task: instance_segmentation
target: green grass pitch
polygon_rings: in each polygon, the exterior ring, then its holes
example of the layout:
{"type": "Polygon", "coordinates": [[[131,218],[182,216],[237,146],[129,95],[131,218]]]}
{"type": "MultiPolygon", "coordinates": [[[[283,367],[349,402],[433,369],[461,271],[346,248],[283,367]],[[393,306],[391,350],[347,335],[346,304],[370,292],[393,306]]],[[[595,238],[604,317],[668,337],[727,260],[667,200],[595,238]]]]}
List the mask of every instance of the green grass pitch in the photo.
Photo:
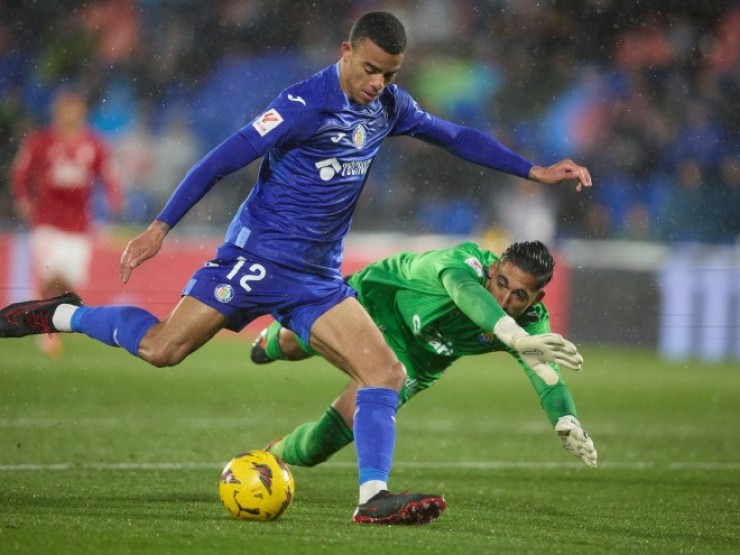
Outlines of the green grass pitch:
{"type": "Polygon", "coordinates": [[[345,381],[340,373],[320,360],[257,367],[248,362],[248,341],[216,339],[176,368],[156,370],[120,351],[78,336],[65,336],[65,354],[52,362],[37,352],[33,338],[0,343],[0,553],[219,553],[448,553],[740,553],[740,367],[736,364],[664,363],[651,353],[599,348],[584,349],[584,372],[565,376],[574,394],[583,424],[591,431],[600,455],[599,468],[593,471],[565,452],[548,424],[525,377],[506,355],[490,355],[459,361],[446,378],[401,410],[391,487],[445,493],[449,509],[436,523],[422,527],[357,526],[349,522],[356,500],[355,450],[347,448],[327,464],[312,469],[294,468],[296,498],[283,518],[268,524],[232,520],[218,502],[217,481],[224,463],[243,450],[260,447],[302,421],[319,416],[345,381]]]}

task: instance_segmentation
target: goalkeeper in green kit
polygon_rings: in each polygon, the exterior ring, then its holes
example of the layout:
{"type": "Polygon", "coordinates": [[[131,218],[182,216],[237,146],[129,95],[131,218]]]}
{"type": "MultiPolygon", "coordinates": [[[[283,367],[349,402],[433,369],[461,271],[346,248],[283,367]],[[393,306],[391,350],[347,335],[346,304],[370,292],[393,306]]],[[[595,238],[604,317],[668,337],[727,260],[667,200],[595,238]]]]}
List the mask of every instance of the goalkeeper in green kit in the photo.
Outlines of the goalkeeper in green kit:
{"type": "MultiPolygon", "coordinates": [[[[347,279],[407,371],[407,379],[400,393],[399,407],[432,385],[454,361],[462,356],[504,351],[515,357],[533,385],[542,407],[566,449],[592,467],[597,467],[597,453],[592,440],[580,424],[570,391],[559,375],[559,366],[580,371],[583,360],[573,344],[550,331],[548,311],[542,302],[545,287],[553,277],[554,261],[546,246],[537,240],[511,244],[500,257],[471,242],[423,253],[403,252],[370,264],[347,279]]],[[[352,423],[357,382],[352,380],[318,421],[302,424],[266,449],[293,465],[314,467],[353,441],[352,423]]],[[[314,351],[292,332],[275,322],[260,333],[252,347],[251,356],[253,363],[262,364],[278,360],[300,360],[315,355],[314,351]]]]}

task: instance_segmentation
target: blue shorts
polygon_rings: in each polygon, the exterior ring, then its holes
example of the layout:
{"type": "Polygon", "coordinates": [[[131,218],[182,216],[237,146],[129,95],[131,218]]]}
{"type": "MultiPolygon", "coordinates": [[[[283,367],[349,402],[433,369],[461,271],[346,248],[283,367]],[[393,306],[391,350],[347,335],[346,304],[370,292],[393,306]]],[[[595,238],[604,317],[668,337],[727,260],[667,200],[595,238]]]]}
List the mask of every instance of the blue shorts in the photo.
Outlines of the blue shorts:
{"type": "Polygon", "coordinates": [[[338,271],[335,278],[306,273],[256,256],[226,242],[217,250],[216,257],[197,270],[181,294],[190,296],[215,309],[228,319],[227,329],[238,332],[259,316],[269,314],[284,326],[293,331],[306,342],[310,342],[310,330],[316,320],[325,312],[346,298],[356,295],[356,291],[345,283],[338,271]]]}

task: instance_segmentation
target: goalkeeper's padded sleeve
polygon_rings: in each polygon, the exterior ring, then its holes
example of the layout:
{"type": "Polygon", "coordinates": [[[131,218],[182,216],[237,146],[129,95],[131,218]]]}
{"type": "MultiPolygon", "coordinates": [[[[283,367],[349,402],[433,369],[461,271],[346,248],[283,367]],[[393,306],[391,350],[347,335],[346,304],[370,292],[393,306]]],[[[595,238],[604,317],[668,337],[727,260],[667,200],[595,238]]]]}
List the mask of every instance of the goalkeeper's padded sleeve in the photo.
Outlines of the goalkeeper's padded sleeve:
{"type": "Polygon", "coordinates": [[[572,395],[568,387],[561,379],[556,385],[545,388],[542,392],[538,392],[540,399],[541,405],[553,427],[560,417],[567,415],[572,415],[577,417],[577,412],[572,395]]]}
{"type": "Polygon", "coordinates": [[[537,395],[541,405],[546,414],[549,421],[554,426],[559,418],[566,415],[578,416],[574,400],[567,385],[563,380],[558,365],[554,363],[549,363],[549,365],[558,375],[560,379],[555,385],[548,385],[525,363],[520,354],[516,353],[512,353],[524,370],[528,377],[537,395]]]}
{"type": "Polygon", "coordinates": [[[454,302],[466,316],[482,329],[492,331],[496,323],[507,314],[485,287],[465,270],[455,268],[451,268],[444,271],[441,276],[443,285],[454,302]]]}

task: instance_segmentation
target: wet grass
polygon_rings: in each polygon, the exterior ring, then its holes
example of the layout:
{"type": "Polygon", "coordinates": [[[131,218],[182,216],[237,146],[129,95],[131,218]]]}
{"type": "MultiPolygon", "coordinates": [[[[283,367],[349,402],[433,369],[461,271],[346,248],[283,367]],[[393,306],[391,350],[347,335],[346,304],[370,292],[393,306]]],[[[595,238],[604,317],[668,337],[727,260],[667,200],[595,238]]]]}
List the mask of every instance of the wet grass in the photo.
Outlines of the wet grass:
{"type": "Polygon", "coordinates": [[[61,358],[51,361],[37,353],[33,339],[3,340],[0,353],[0,553],[345,553],[349,552],[442,553],[735,553],[740,543],[740,371],[737,365],[668,364],[647,352],[584,348],[585,368],[582,374],[566,376],[579,408],[581,420],[592,433],[600,455],[600,468],[592,471],[564,452],[542,413],[529,383],[506,355],[475,357],[459,362],[440,383],[404,408],[398,418],[398,440],[391,486],[445,493],[449,509],[437,522],[425,527],[362,527],[349,522],[356,499],[355,453],[350,447],[324,465],[311,469],[295,468],[296,498],[284,517],[270,524],[233,521],[218,503],[217,482],[221,468],[234,454],[263,445],[302,421],[319,416],[344,382],[343,376],[320,360],[256,367],[248,362],[248,341],[214,341],[174,369],[154,369],[122,352],[70,335],[61,358]]]}

